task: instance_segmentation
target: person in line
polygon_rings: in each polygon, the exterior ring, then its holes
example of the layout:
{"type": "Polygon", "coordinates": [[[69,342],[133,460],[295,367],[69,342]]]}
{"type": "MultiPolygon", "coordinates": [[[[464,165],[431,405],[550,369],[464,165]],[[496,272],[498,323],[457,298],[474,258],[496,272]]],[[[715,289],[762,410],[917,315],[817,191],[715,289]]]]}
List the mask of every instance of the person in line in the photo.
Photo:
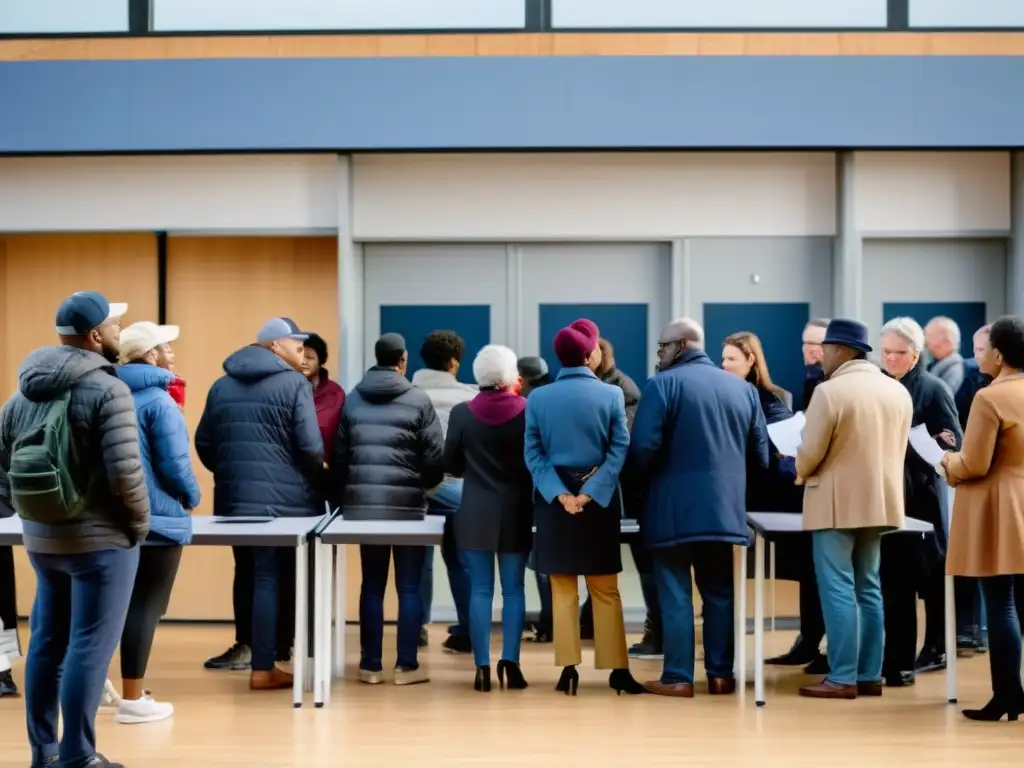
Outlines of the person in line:
{"type": "MultiPolygon", "coordinates": [[[[777,543],[775,550],[776,578],[798,581],[799,585],[800,631],[791,649],[786,654],[765,660],[769,664],[783,666],[804,666],[806,674],[820,675],[828,673],[827,660],[819,651],[825,630],[814,570],[810,537],[787,537],[777,543]]],[[[784,402],[785,391],[772,382],[763,349],[758,336],[749,332],[740,332],[727,337],[723,343],[722,368],[754,385],[767,425],[790,419],[794,415],[784,402]]],[[[774,445],[769,443],[769,464],[766,470],[755,468],[748,470],[746,502],[748,510],[775,512],[802,513],[803,489],[795,484],[796,472],[794,458],[781,456],[774,445]]]]}
{"type": "MultiPolygon", "coordinates": [[[[470,400],[478,393],[476,388],[458,381],[457,377],[465,350],[465,341],[453,331],[439,330],[429,334],[421,346],[420,355],[426,367],[418,370],[412,375],[412,384],[426,392],[435,410],[444,439],[451,410],[456,404],[470,400]]],[[[450,588],[456,608],[457,623],[449,628],[449,633],[442,645],[444,651],[450,653],[469,653],[471,649],[468,618],[469,604],[469,579],[467,567],[459,552],[454,531],[454,515],[460,505],[463,483],[459,478],[446,477],[442,483],[428,494],[428,512],[446,517],[441,552],[446,568],[450,588]]],[[[421,647],[426,645],[426,624],[430,623],[433,594],[433,575],[434,547],[427,549],[420,594],[424,604],[424,626],[420,632],[421,647]]]]}
{"type": "MultiPolygon", "coordinates": [[[[954,581],[957,646],[958,654],[969,655],[982,654],[987,651],[987,621],[980,583],[975,579],[968,577],[956,577],[954,581]]],[[[974,357],[964,362],[964,380],[954,398],[962,429],[966,432],[966,426],[973,401],[978,392],[992,383],[992,377],[981,371],[980,362],[988,353],[990,325],[987,324],[974,333],[973,340],[974,357]]]]}
{"type": "Polygon", "coordinates": [[[183,414],[167,390],[177,377],[169,367],[173,365],[172,343],[179,335],[179,327],[143,321],[131,325],[121,331],[121,364],[117,376],[131,388],[137,415],[141,456],[145,472],[151,510],[150,532],[140,551],[139,563],[120,645],[122,688],[115,720],[123,724],[138,724],[158,721],[170,717],[174,710],[172,704],[156,701],[143,685],[157,625],[167,609],[184,547],[190,542],[192,530],[190,512],[200,503],[200,490],[191,464],[189,435],[183,414]]]}
{"type": "Polygon", "coordinates": [[[830,320],[823,318],[819,318],[810,321],[805,327],[802,334],[802,350],[804,365],[804,381],[801,400],[798,406],[794,406],[796,410],[806,410],[816,387],[825,379],[822,370],[822,359],[823,353],[822,340],[830,320]]]}
{"type": "Polygon", "coordinates": [[[1015,316],[1000,318],[990,327],[988,348],[979,360],[981,370],[994,379],[991,385],[976,394],[961,452],[945,454],[940,464],[950,485],[956,488],[947,567],[949,574],[979,578],[981,583],[989,619],[990,663],[992,698],[982,709],[964,710],[963,715],[972,720],[995,721],[1006,715],[1011,722],[1024,712],[1024,689],[1021,682],[1022,645],[1021,624],[1024,620],[1024,495],[1020,479],[1024,472],[1024,320],[1015,316]]]}
{"type": "Polygon", "coordinates": [[[488,345],[479,351],[473,363],[473,374],[481,391],[471,400],[452,407],[444,448],[444,467],[451,476],[465,478],[460,506],[454,518],[455,539],[468,567],[470,584],[469,624],[476,671],[473,688],[484,693],[491,689],[490,644],[496,558],[502,593],[502,653],[496,669],[499,685],[515,689],[528,687],[519,665],[525,610],[524,582],[526,562],[532,546],[532,482],[524,457],[526,399],[516,394],[519,387],[516,353],[504,346],[488,345]]]}
{"type": "Polygon", "coordinates": [[[25,668],[25,705],[33,768],[56,766],[71,768],[118,766],[96,752],[95,719],[112,657],[122,631],[139,562],[139,546],[150,530],[150,504],[140,452],[136,414],[130,390],[115,374],[119,353],[120,319],[127,311],[127,304],[113,303],[94,290],[72,294],[58,307],[55,329],[61,345],[36,349],[20,364],[18,390],[0,411],[0,508],[17,511],[23,522],[23,541],[38,582],[30,620],[31,638],[25,668]],[[58,746],[58,714],[64,725],[58,746]],[[51,481],[43,488],[39,478],[51,481]]]}
{"type": "MultiPolygon", "coordinates": [[[[13,547],[0,547],[0,698],[20,695],[12,674],[10,659],[19,657],[21,653],[17,622],[18,617],[16,599],[16,589],[13,547]]],[[[0,519],[13,516],[13,510],[0,505],[0,519]]]]}
{"type": "Polygon", "coordinates": [[[304,356],[300,370],[310,383],[313,389],[313,398],[324,448],[324,456],[330,458],[345,400],[345,392],[339,384],[330,378],[328,370],[324,367],[328,359],[328,350],[326,342],[318,334],[310,333],[304,342],[304,356]]]}
{"type": "Polygon", "coordinates": [[[619,693],[645,693],[645,689],[630,675],[617,574],[621,572],[620,525],[622,502],[617,480],[625,462],[629,441],[622,390],[600,381],[594,373],[601,363],[598,327],[591,321],[582,319],[559,331],[554,338],[554,350],[562,366],[553,384],[533,392],[527,400],[525,459],[534,484],[537,569],[550,575],[553,597],[555,663],[563,668],[555,690],[575,695],[579,678],[576,668],[582,661],[580,643],[578,577],[584,576],[594,604],[596,668],[612,670],[608,684],[619,693]]]}
{"type": "Polygon", "coordinates": [[[882,533],[904,526],[904,462],[914,410],[911,396],[903,386],[887,376],[866,357],[871,350],[866,325],[850,318],[830,321],[823,343],[822,369],[826,379],[816,390],[806,412],[806,422],[796,460],[797,482],[805,487],[803,506],[803,528],[812,532],[815,569],[826,627],[829,674],[821,683],[801,687],[799,695],[816,698],[841,699],[882,695],[882,671],[884,631],[880,569],[882,533]]]}
{"type": "Polygon", "coordinates": [[[956,322],[947,317],[939,316],[930,320],[924,330],[927,348],[932,358],[927,367],[928,372],[945,382],[952,392],[957,392],[964,380],[964,360],[960,354],[961,332],[956,322]]]}
{"type": "MultiPolygon", "coordinates": [[[[944,584],[947,520],[943,519],[940,494],[945,493],[935,469],[907,445],[904,468],[905,511],[908,516],[934,524],[935,535],[927,537],[897,536],[883,539],[881,551],[881,575],[885,615],[885,649],[883,676],[889,686],[912,684],[916,673],[944,669],[946,662],[945,635],[944,584]],[[924,644],[915,662],[917,638],[917,594],[924,598],[926,617],[924,644]]],[[[925,347],[925,333],[913,318],[898,317],[887,322],[881,329],[882,369],[906,388],[914,404],[912,427],[922,423],[942,448],[959,448],[962,435],[952,393],[942,380],[925,370],[919,362],[925,347]]]]}
{"type": "MultiPolygon", "coordinates": [[[[551,643],[553,638],[552,593],[549,575],[536,570],[536,551],[532,550],[527,565],[533,570],[540,603],[540,610],[538,618],[532,628],[534,633],[529,641],[541,643],[551,643]]],[[[517,365],[522,386],[520,394],[526,399],[532,391],[552,383],[547,363],[542,357],[528,356],[517,359],[517,365]]]]}
{"type": "Polygon", "coordinates": [[[641,528],[647,544],[654,552],[654,570],[661,607],[664,632],[664,663],[661,678],[645,684],[653,694],[690,698],[694,697],[695,635],[691,574],[692,568],[703,603],[705,664],[710,694],[734,694],[734,614],[733,545],[748,545],[745,497],[748,466],[768,467],[768,444],[766,423],[754,387],[715,366],[705,352],[702,326],[690,318],[680,318],[665,327],[658,343],[658,372],[644,385],[629,451],[631,471],[647,485],[641,528]]]}
{"type": "MultiPolygon", "coordinates": [[[[337,502],[344,510],[346,520],[422,520],[427,510],[427,492],[443,480],[442,456],[444,444],[440,422],[428,395],[406,379],[408,356],[405,339],[397,333],[385,333],[374,345],[376,363],[347,397],[329,465],[337,502]]],[[[384,683],[382,659],[383,654],[384,598],[392,555],[395,563],[395,582],[398,599],[397,659],[393,675],[396,686],[429,682],[428,672],[418,662],[418,638],[422,624],[423,606],[420,589],[427,547],[404,545],[360,545],[362,576],[359,604],[361,654],[358,679],[367,684],[384,683]]]]}
{"type": "MultiPolygon", "coordinates": [[[[223,364],[225,374],[211,386],[195,438],[197,453],[204,466],[214,474],[214,514],[220,516],[297,517],[320,515],[324,490],[323,447],[311,387],[300,372],[304,357],[304,343],[308,337],[290,319],[278,317],[268,320],[258,331],[255,342],[232,353],[223,364]]],[[[237,569],[234,597],[243,600],[248,589],[252,595],[251,635],[252,643],[250,690],[268,690],[292,687],[292,675],[274,665],[279,652],[280,615],[282,586],[289,585],[294,555],[293,548],[251,547],[252,582],[240,584],[237,569]]]]}

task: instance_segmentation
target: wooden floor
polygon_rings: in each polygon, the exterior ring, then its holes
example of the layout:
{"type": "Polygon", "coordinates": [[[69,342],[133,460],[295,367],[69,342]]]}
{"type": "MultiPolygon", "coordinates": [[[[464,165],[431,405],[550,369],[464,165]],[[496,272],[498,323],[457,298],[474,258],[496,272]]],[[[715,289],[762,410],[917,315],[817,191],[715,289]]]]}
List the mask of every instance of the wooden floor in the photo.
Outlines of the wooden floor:
{"type": "MultiPolygon", "coordinates": [[[[710,698],[702,686],[694,700],[616,696],[606,685],[607,675],[581,667],[582,686],[576,699],[556,693],[552,646],[524,645],[523,667],[531,688],[524,691],[482,694],[472,691],[472,659],[440,653],[443,629],[435,628],[425,657],[433,682],[408,688],[363,685],[351,679],[359,637],[350,627],[348,679],[337,683],[331,707],[292,709],[289,692],[250,693],[247,673],[207,672],[202,660],[223,650],[233,637],[229,627],[169,625],[159,629],[149,682],[157,697],[175,703],[174,719],[150,725],[120,726],[102,711],[97,725],[100,750],[132,768],[231,766],[279,768],[313,765],[443,767],[467,765],[520,766],[634,766],[687,764],[697,766],[790,766],[1023,765],[1024,723],[978,724],[962,720],[957,707],[945,704],[943,673],[923,674],[914,688],[885,692],[883,699],[825,702],[798,698],[795,688],[807,679],[794,671],[769,669],[767,707],[756,709],[751,695],[710,698]]],[[[0,699],[0,767],[29,765],[21,700],[0,699]]],[[[985,656],[960,661],[960,706],[980,705],[988,699],[988,662],[985,656]]],[[[633,662],[633,671],[641,680],[657,677],[659,662],[633,662]]],[[[792,634],[768,635],[768,650],[787,648],[792,634]]],[[[388,629],[386,656],[393,652],[393,628],[388,629]]],[[[15,678],[22,680],[20,660],[15,663],[15,678]]],[[[585,651],[585,663],[592,663],[592,651],[585,651]]]]}

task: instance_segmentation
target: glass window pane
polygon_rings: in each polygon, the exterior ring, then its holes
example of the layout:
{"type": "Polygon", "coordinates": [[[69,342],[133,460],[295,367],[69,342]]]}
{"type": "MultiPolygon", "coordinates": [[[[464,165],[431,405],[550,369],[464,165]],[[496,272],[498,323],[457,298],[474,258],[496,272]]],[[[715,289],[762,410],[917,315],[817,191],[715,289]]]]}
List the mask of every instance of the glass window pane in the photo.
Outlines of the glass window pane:
{"type": "Polygon", "coordinates": [[[956,28],[986,27],[990,28],[1011,27],[1024,27],[1024,2],[1018,0],[931,0],[909,0],[909,21],[911,27],[956,28]]]}
{"type": "Polygon", "coordinates": [[[154,30],[162,31],[377,29],[460,29],[523,28],[525,24],[525,0],[153,0],[154,30]]]}
{"type": "Polygon", "coordinates": [[[45,34],[123,32],[128,31],[128,0],[0,0],[0,34],[45,34]]]}

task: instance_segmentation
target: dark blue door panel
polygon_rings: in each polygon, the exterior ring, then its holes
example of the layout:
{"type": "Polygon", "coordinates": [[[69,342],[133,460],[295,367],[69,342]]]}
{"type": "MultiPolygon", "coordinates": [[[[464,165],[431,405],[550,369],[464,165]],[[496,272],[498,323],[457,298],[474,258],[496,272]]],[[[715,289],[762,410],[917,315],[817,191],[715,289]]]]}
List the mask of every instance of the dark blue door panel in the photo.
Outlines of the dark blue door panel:
{"type": "Polygon", "coordinates": [[[721,364],[722,343],[728,335],[746,330],[757,335],[762,343],[773,382],[793,394],[795,408],[799,408],[804,376],[801,339],[803,330],[810,318],[809,304],[804,302],[786,303],[704,303],[705,342],[708,353],[717,364],[721,364]]]}
{"type": "Polygon", "coordinates": [[[961,330],[961,354],[966,359],[973,358],[973,334],[986,323],[986,304],[982,302],[891,302],[883,304],[883,315],[884,321],[903,316],[911,317],[923,327],[935,316],[946,316],[955,321],[961,330]]]}
{"type": "Polygon", "coordinates": [[[419,351],[426,336],[434,330],[450,330],[460,335],[466,344],[466,351],[457,378],[466,383],[475,383],[472,371],[472,363],[478,351],[490,342],[490,305],[381,305],[380,310],[380,333],[396,332],[404,336],[409,352],[408,373],[409,377],[424,365],[419,351]]]}
{"type": "Polygon", "coordinates": [[[648,363],[650,348],[648,337],[648,305],[644,303],[596,304],[539,304],[539,348],[553,375],[561,368],[553,349],[553,339],[558,330],[581,318],[588,318],[598,325],[602,336],[614,346],[617,367],[631,377],[640,387],[654,371],[648,363]]]}

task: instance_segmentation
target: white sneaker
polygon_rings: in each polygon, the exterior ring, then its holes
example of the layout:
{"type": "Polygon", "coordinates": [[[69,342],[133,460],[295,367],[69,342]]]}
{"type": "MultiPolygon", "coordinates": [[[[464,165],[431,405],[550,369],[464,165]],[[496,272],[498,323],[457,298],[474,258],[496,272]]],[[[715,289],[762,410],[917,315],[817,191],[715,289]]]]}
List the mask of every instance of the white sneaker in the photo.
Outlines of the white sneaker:
{"type": "Polygon", "coordinates": [[[116,722],[123,724],[139,724],[155,722],[166,719],[172,716],[174,711],[173,705],[156,701],[147,690],[139,700],[121,699],[115,718],[116,722]]]}
{"type": "Polygon", "coordinates": [[[121,701],[121,697],[109,679],[108,679],[105,684],[100,704],[101,708],[111,708],[118,707],[121,701]]]}

